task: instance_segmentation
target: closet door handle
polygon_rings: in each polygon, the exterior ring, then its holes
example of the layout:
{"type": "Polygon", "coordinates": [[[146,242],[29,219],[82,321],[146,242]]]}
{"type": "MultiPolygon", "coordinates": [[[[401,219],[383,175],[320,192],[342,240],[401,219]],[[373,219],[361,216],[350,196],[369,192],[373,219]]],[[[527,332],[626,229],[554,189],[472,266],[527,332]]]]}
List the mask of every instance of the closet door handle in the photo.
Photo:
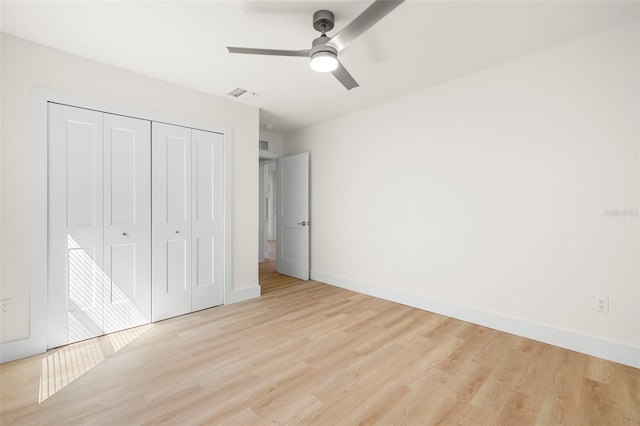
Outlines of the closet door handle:
{"type": "Polygon", "coordinates": [[[128,235],[127,232],[123,232],[122,234],[123,236],[127,236],[128,235]]]}
{"type": "Polygon", "coordinates": [[[178,234],[179,234],[179,230],[175,230],[175,233],[178,234]]]}

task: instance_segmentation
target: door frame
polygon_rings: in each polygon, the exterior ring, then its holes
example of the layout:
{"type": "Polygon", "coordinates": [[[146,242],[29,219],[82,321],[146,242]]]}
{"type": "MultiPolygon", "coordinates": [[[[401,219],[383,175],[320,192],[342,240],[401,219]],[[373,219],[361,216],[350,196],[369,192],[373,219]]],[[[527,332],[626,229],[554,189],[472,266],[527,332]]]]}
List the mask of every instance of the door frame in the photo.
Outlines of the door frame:
{"type": "Polygon", "coordinates": [[[28,237],[29,246],[30,332],[27,338],[1,344],[1,362],[7,361],[45,352],[47,343],[48,257],[47,247],[48,231],[48,103],[57,103],[119,115],[182,126],[212,132],[224,134],[224,254],[224,304],[232,303],[232,129],[207,122],[171,114],[161,113],[149,110],[99,100],[38,87],[31,89],[30,156],[30,233],[28,237]]]}

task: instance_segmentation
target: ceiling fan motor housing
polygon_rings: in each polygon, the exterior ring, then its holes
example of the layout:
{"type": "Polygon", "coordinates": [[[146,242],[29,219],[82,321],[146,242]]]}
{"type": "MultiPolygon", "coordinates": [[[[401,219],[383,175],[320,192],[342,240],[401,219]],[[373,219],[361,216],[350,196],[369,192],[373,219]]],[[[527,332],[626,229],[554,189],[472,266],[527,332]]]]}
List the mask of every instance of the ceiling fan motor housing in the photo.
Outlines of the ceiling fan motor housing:
{"type": "Polygon", "coordinates": [[[334,15],[331,11],[325,10],[319,10],[314,13],[313,18],[313,28],[323,34],[333,29],[335,20],[334,15]]]}
{"type": "Polygon", "coordinates": [[[319,52],[330,52],[337,56],[337,49],[332,46],[327,44],[330,40],[330,38],[326,36],[322,36],[313,40],[312,45],[310,57],[319,52]]]}

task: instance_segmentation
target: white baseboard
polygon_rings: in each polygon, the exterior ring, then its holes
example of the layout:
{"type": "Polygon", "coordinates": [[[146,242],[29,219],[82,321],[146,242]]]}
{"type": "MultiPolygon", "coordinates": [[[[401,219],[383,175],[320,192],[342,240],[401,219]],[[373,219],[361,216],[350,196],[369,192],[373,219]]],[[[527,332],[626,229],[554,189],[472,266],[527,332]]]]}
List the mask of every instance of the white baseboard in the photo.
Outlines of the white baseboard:
{"type": "Polygon", "coordinates": [[[232,293],[231,303],[235,303],[247,300],[254,298],[260,297],[261,293],[261,289],[260,285],[254,285],[256,286],[247,287],[239,289],[234,289],[232,293]]]}
{"type": "Polygon", "coordinates": [[[311,271],[311,279],[338,287],[454,318],[534,340],[630,366],[640,369],[640,347],[592,336],[539,323],[467,306],[460,305],[423,296],[400,290],[377,286],[317,271],[311,271]]]}
{"type": "Polygon", "coordinates": [[[3,363],[19,359],[46,352],[46,344],[44,347],[40,340],[29,337],[28,338],[7,342],[0,344],[0,363],[3,363]]]}

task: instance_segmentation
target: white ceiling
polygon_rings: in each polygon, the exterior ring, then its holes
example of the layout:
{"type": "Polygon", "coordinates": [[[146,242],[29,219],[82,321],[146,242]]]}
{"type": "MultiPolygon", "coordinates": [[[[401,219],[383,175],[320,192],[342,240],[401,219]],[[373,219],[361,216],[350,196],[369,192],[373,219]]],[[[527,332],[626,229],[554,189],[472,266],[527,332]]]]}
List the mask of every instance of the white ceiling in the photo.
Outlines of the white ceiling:
{"type": "Polygon", "coordinates": [[[256,92],[260,95],[246,101],[261,108],[261,125],[272,124],[272,131],[285,133],[498,64],[639,18],[640,1],[407,1],[344,50],[339,58],[359,83],[359,88],[348,91],[329,74],[316,73],[310,69],[306,58],[296,58],[229,54],[224,46],[307,49],[318,34],[312,27],[312,13],[320,9],[330,9],[337,16],[334,34],[366,8],[371,1],[263,1],[105,1],[58,2],[2,1],[1,20],[3,32],[91,59],[220,96],[238,87],[256,92]]]}

